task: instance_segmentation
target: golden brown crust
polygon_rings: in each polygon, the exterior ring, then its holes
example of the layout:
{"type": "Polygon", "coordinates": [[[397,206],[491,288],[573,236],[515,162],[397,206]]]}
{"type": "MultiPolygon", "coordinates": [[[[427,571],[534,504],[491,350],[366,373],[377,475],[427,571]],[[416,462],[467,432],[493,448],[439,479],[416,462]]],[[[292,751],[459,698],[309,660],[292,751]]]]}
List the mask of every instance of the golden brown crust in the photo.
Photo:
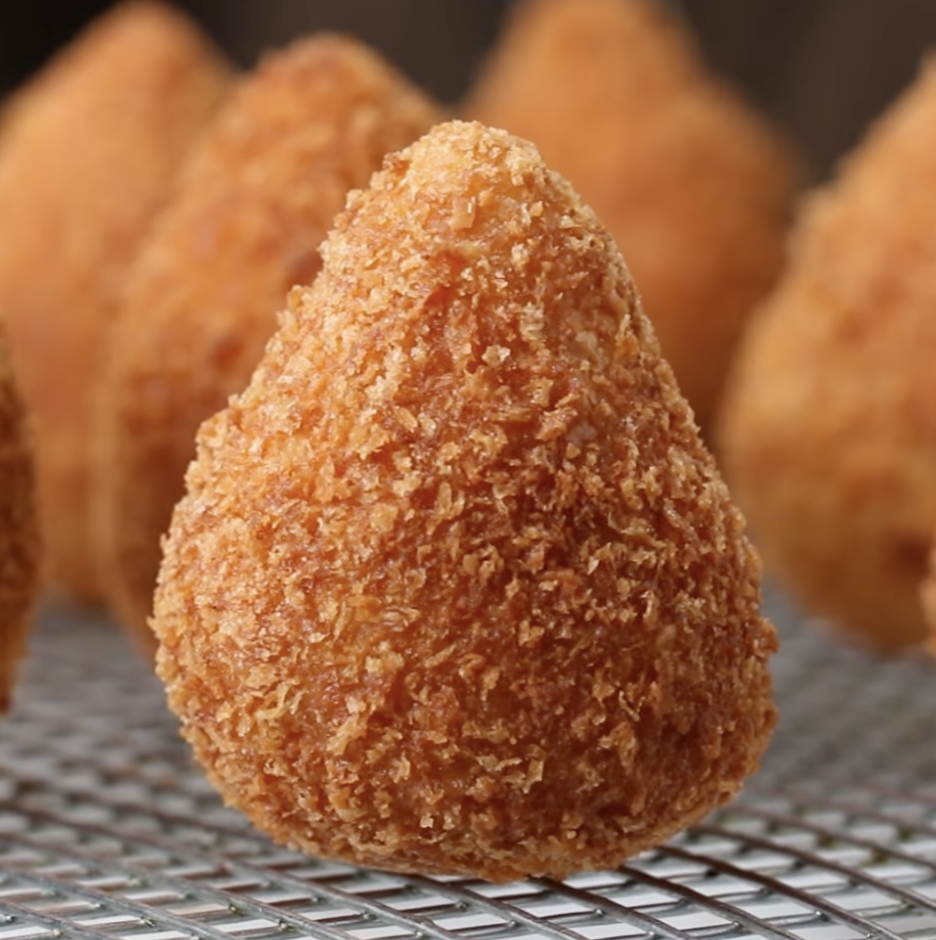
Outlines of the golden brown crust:
{"type": "Polygon", "coordinates": [[[732,90],[709,73],[683,24],[657,0],[528,0],[518,4],[500,43],[465,106],[468,115],[536,142],[547,163],[568,178],[613,234],[638,284],[665,353],[703,429],[708,430],[739,331],[753,304],[770,289],[782,265],[790,203],[799,175],[789,145],[732,90]]]}
{"type": "Polygon", "coordinates": [[[93,23],[21,92],[5,122],[0,159],[0,303],[23,393],[35,420],[40,507],[50,580],[59,589],[85,601],[99,598],[99,585],[89,538],[90,412],[102,361],[102,338],[127,266],[162,199],[171,176],[228,85],[229,69],[190,22],[170,7],[148,0],[133,0],[120,5],[93,23]]]}
{"type": "Polygon", "coordinates": [[[25,650],[37,588],[39,569],[39,545],[34,500],[34,477],[31,445],[28,438],[23,407],[14,382],[5,336],[0,331],[0,715],[9,707],[16,667],[25,650]]]}
{"type": "Polygon", "coordinates": [[[184,489],[184,471],[195,452],[194,437],[200,423],[245,386],[275,326],[275,314],[290,286],[310,283],[322,264],[317,250],[350,189],[365,185],[385,154],[413,142],[441,118],[440,109],[367,48],[349,38],[320,34],[272,55],[242,81],[194,152],[168,207],[146,241],[131,273],[114,333],[100,414],[99,530],[105,592],[119,619],[135,632],[151,652],[156,646],[147,624],[161,554],[159,540],[184,489]]]}
{"type": "Polygon", "coordinates": [[[399,870],[464,872],[495,880],[609,865],[667,836],[730,797],[757,763],[775,719],[765,661],[776,645],[772,627],[759,616],[759,565],[637,300],[635,288],[607,232],[530,145],[480,124],[441,124],[412,147],[388,158],[367,192],[355,194],[323,247],[324,269],[310,289],[296,289],[248,389],[205,425],[166,543],[152,626],[161,644],[156,664],[195,753],[224,797],[275,838],[308,851],[399,870]]]}
{"type": "Polygon", "coordinates": [[[747,514],[770,571],[806,606],[880,649],[893,650],[921,642],[925,634],[918,593],[936,523],[936,390],[930,352],[936,345],[936,214],[919,193],[936,180],[936,66],[928,65],[917,82],[871,130],[862,144],[843,164],[836,180],[806,203],[792,241],[790,266],[778,289],[755,318],[740,350],[721,421],[720,450],[731,489],[747,514]]]}

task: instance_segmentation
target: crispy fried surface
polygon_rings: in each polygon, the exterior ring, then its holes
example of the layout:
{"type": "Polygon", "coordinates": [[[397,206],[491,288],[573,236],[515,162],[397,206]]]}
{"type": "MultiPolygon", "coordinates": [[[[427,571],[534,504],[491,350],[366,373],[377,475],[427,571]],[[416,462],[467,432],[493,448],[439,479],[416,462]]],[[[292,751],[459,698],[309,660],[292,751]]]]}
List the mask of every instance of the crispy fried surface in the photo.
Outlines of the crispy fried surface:
{"type": "Polygon", "coordinates": [[[14,383],[5,335],[0,331],[0,713],[5,712],[9,705],[16,666],[24,651],[38,584],[39,549],[34,499],[34,475],[31,443],[28,438],[22,403],[14,383]]]}
{"type": "Polygon", "coordinates": [[[108,599],[118,616],[153,650],[156,646],[147,625],[161,554],[159,540],[184,489],[184,472],[195,451],[194,438],[200,422],[225,405],[229,395],[244,388],[276,324],[275,313],[290,286],[310,283],[322,264],[317,250],[350,189],[365,185],[385,154],[413,142],[442,117],[438,108],[366,47],[348,38],[321,34],[272,55],[243,80],[193,154],[168,207],[145,244],[131,273],[112,340],[99,424],[101,450],[98,493],[102,574],[108,599]]]}
{"type": "Polygon", "coordinates": [[[740,350],[721,423],[721,451],[731,488],[750,520],[768,567],[802,603],[884,651],[920,642],[925,633],[918,595],[936,522],[936,390],[930,352],[936,345],[936,212],[919,194],[936,181],[936,66],[930,64],[841,167],[837,179],[809,201],[796,228],[789,271],[756,318],[740,350]]]}
{"type": "Polygon", "coordinates": [[[709,426],[738,333],[753,304],[769,290],[781,267],[790,202],[798,175],[791,152],[775,131],[707,70],[683,25],[658,0],[527,0],[519,5],[466,105],[466,114],[534,141],[548,164],[568,178],[613,234],[635,278],[666,355],[704,430],[709,426]]]}
{"type": "Polygon", "coordinates": [[[227,86],[228,68],[187,19],[152,0],[133,0],[118,6],[93,24],[21,93],[4,123],[0,163],[0,309],[7,328],[23,392],[35,419],[40,507],[50,580],[60,589],[83,600],[97,599],[99,590],[89,534],[90,414],[102,362],[102,337],[127,266],[162,199],[172,174],[227,86]]]}
{"type": "Polygon", "coordinates": [[[187,737],[222,795],[274,838],[309,851],[398,870],[466,872],[493,879],[611,865],[672,833],[731,796],[758,761],[775,719],[765,662],[775,643],[773,628],[759,616],[758,562],[643,314],[634,287],[609,235],[530,145],[480,124],[441,124],[409,149],[388,158],[367,192],[354,194],[323,249],[324,269],[310,289],[296,289],[248,389],[205,425],[166,544],[152,625],[160,643],[156,664],[187,737]]]}

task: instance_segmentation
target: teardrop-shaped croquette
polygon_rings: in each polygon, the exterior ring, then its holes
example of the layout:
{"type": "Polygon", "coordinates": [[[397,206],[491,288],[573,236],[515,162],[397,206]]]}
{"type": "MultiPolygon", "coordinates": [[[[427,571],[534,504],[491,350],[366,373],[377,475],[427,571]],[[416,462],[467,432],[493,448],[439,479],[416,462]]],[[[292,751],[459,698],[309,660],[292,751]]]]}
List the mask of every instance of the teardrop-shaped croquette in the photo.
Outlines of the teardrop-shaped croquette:
{"type": "Polygon", "coordinates": [[[194,436],[201,422],[226,404],[229,395],[243,389],[276,327],[275,313],[290,287],[311,282],[322,264],[318,249],[350,189],[365,186],[385,155],[414,141],[442,117],[439,108],[368,48],[349,38],[318,34],[272,54],[242,80],[196,148],[167,206],[132,267],[110,344],[98,419],[97,521],[104,590],[114,613],[152,651],[156,645],[147,625],[161,555],[160,538],[167,529],[174,504],[184,493],[184,471],[195,453],[194,436]]]}
{"type": "Polygon", "coordinates": [[[310,852],[398,870],[463,872],[495,880],[612,865],[678,830],[733,795],[758,762],[774,722],[767,667],[775,632],[759,613],[759,563],[637,300],[634,285],[610,236],[530,144],[479,124],[443,123],[407,150],[388,158],[367,192],[354,194],[323,249],[324,267],[311,289],[296,289],[248,389],[200,429],[199,450],[167,538],[152,624],[160,642],[156,664],[187,738],[223,796],[274,838],[310,852]]]}
{"type": "Polygon", "coordinates": [[[185,154],[229,85],[229,69],[197,27],[173,7],[149,0],[127,0],[93,22],[14,98],[3,124],[0,157],[0,318],[7,326],[16,372],[35,425],[40,517],[50,582],[64,594],[85,601],[100,600],[98,568],[91,540],[92,406],[101,373],[104,333],[114,313],[124,275],[185,154]]]}
{"type": "Polygon", "coordinates": [[[636,280],[663,349],[703,429],[708,431],[736,341],[751,307],[770,290],[783,264],[785,235],[799,172],[791,149],[776,130],[706,66],[682,20],[658,0],[527,0],[517,4],[493,53],[464,105],[467,115],[534,141],[549,165],[568,178],[613,234],[636,280]]]}
{"type": "Polygon", "coordinates": [[[838,177],[807,201],[792,238],[790,265],[781,283],[753,320],[740,349],[720,424],[720,453],[732,491],[747,516],[769,570],[806,609],[830,619],[849,636],[888,652],[924,641],[926,633],[919,597],[936,521],[936,387],[931,352],[936,346],[936,203],[920,195],[936,182],[936,65],[930,64],[839,168],[838,177]]]}
{"type": "Polygon", "coordinates": [[[21,399],[14,381],[5,335],[0,330],[0,714],[6,711],[10,703],[17,664],[24,654],[38,585],[40,555],[35,506],[33,455],[21,399]]]}

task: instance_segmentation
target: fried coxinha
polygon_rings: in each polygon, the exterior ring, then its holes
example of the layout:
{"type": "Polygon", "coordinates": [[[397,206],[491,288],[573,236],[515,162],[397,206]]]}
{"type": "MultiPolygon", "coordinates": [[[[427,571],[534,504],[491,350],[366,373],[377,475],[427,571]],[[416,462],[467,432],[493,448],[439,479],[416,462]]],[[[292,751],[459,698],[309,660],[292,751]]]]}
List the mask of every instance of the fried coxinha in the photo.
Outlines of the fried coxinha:
{"type": "Polygon", "coordinates": [[[195,754],[223,796],[275,839],[309,852],[400,871],[455,872],[497,880],[607,866],[658,842],[730,798],[757,765],[775,720],[767,667],[776,634],[759,612],[759,562],[638,301],[635,286],[609,233],[530,144],[478,123],[444,123],[386,162],[367,190],[353,195],[323,247],[324,268],[311,287],[295,289],[247,389],[204,425],[165,544],[152,626],[159,641],[157,668],[195,754]]]}
{"type": "Polygon", "coordinates": [[[91,537],[92,419],[103,359],[104,336],[115,311],[125,272],[187,152],[228,88],[231,69],[194,23],[171,6],[149,0],[127,0],[96,19],[11,99],[0,133],[0,320],[7,328],[14,366],[34,423],[40,514],[48,581],[62,596],[87,602],[101,601],[99,568],[91,537]]]}
{"type": "Polygon", "coordinates": [[[185,469],[195,453],[194,437],[200,423],[226,404],[229,395],[244,388],[276,326],[275,312],[291,286],[310,283],[322,264],[317,250],[350,189],[365,186],[385,155],[411,143],[443,117],[439,107],[368,47],[344,35],[314,34],[268,54],[238,83],[194,148],[166,205],[131,266],[107,346],[96,425],[98,462],[94,481],[96,536],[103,591],[114,614],[152,655],[155,643],[147,625],[161,555],[160,540],[168,526],[174,504],[183,495],[185,469]]]}
{"type": "Polygon", "coordinates": [[[928,633],[918,590],[927,570],[936,521],[936,388],[930,358],[936,343],[936,281],[936,209],[919,195],[936,177],[936,66],[930,61],[840,165],[834,177],[805,202],[792,234],[789,264],[780,283],[753,318],[738,352],[720,420],[719,446],[725,474],[750,524],[768,569],[803,608],[837,627],[839,636],[891,654],[923,643],[928,633]]]}

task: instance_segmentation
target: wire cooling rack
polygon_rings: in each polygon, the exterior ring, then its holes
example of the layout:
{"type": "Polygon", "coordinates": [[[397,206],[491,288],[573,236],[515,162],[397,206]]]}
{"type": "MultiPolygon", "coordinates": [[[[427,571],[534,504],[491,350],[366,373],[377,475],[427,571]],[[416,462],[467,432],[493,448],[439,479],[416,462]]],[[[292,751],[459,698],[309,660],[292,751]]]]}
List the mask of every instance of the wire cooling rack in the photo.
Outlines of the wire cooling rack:
{"type": "Polygon", "coordinates": [[[776,608],[784,645],[773,666],[782,719],[762,768],[732,805],[665,845],[611,871],[583,874],[561,883],[539,878],[497,886],[474,880],[398,876],[317,860],[276,847],[220,802],[192,764],[147,664],[113,626],[61,610],[43,611],[13,712],[0,725],[0,939],[62,937],[174,940],[178,938],[315,938],[319,940],[560,940],[733,940],[748,937],[794,940],[936,938],[936,665],[923,661],[875,661],[776,608]]]}

